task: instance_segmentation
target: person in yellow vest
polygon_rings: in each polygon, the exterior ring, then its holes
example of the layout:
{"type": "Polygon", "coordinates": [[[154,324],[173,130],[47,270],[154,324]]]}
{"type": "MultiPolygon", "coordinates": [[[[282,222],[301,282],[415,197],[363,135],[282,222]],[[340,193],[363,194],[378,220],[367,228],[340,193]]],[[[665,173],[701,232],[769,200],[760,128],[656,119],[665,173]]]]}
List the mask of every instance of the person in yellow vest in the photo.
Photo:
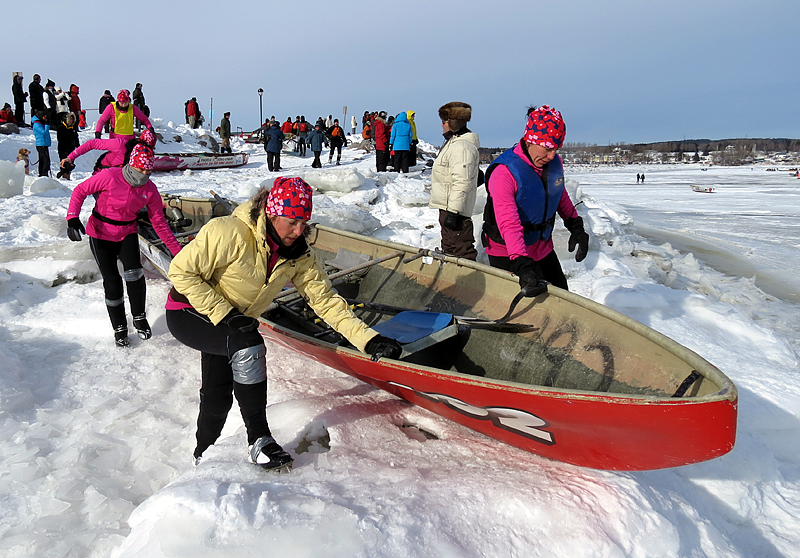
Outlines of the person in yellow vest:
{"type": "Polygon", "coordinates": [[[109,138],[122,138],[126,140],[135,139],[134,128],[134,119],[137,119],[145,125],[145,127],[152,130],[153,128],[147,116],[137,107],[131,104],[131,99],[129,91],[124,89],[118,92],[117,98],[116,102],[110,103],[103,112],[98,121],[96,126],[95,135],[97,139],[101,138],[103,126],[110,121],[111,125],[111,130],[109,134],[109,138]]]}
{"type": "Polygon", "coordinates": [[[412,132],[412,140],[409,151],[409,164],[412,166],[416,165],[417,161],[417,144],[419,143],[418,139],[416,126],[414,118],[415,114],[415,111],[411,110],[406,111],[408,121],[411,126],[412,132]]]}

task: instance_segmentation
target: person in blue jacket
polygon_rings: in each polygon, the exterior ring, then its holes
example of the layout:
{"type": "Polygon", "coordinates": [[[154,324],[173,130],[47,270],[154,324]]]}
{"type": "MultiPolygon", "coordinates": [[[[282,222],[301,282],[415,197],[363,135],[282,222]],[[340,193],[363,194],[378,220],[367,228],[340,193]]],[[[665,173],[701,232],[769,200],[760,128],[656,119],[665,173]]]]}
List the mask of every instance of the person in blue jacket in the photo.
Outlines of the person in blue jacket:
{"type": "Polygon", "coordinates": [[[51,144],[50,126],[48,122],[48,114],[41,110],[36,112],[32,120],[32,126],[35,138],[36,147],[39,159],[38,168],[40,177],[49,175],[50,167],[50,161],[49,148],[51,144]]]}
{"type": "Polygon", "coordinates": [[[281,130],[279,125],[276,123],[269,127],[265,134],[265,150],[267,153],[267,160],[268,168],[270,172],[281,170],[280,161],[280,156],[285,135],[281,130]]]}
{"type": "Polygon", "coordinates": [[[320,158],[323,146],[328,144],[326,136],[319,121],[310,132],[307,138],[307,142],[310,146],[314,154],[314,160],[312,163],[312,168],[322,168],[322,164],[320,158]]]}
{"type": "Polygon", "coordinates": [[[393,157],[393,166],[396,171],[407,173],[409,172],[410,154],[410,149],[413,136],[411,124],[408,121],[406,112],[402,112],[397,115],[392,126],[389,144],[390,152],[393,157]]]}

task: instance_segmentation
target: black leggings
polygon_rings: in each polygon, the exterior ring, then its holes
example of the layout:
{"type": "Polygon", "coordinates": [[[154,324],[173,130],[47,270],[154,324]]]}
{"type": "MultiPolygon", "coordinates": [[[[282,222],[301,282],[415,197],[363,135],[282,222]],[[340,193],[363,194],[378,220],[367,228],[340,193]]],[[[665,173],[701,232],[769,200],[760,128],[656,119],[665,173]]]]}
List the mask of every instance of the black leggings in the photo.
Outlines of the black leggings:
{"type": "MultiPolygon", "coordinates": [[[[539,265],[542,274],[542,278],[557,287],[568,290],[568,284],[555,250],[552,250],[549,254],[542,259],[535,262],[539,265]]],[[[490,265],[497,268],[511,271],[511,260],[507,257],[503,257],[488,255],[490,265]]]]}
{"type": "Polygon", "coordinates": [[[259,437],[271,435],[266,416],[267,380],[254,384],[243,384],[234,381],[230,360],[232,355],[242,349],[265,344],[258,331],[243,333],[220,324],[216,326],[204,315],[192,308],[179,310],[166,310],[166,320],[169,330],[178,341],[201,352],[201,362],[202,380],[200,392],[200,402],[196,433],[197,445],[193,456],[198,457],[219,438],[235,395],[246,427],[249,444],[253,444],[259,437]]]}
{"type": "Polygon", "coordinates": [[[37,151],[39,158],[38,167],[39,177],[48,176],[50,171],[51,161],[48,146],[36,146],[37,151]]]}
{"type": "Polygon", "coordinates": [[[116,265],[119,258],[123,266],[132,316],[145,315],[146,286],[141,263],[137,234],[133,233],[125,237],[122,241],[118,242],[99,239],[93,237],[89,238],[90,247],[102,276],[106,302],[112,323],[115,327],[125,325],[123,280],[116,265]]]}

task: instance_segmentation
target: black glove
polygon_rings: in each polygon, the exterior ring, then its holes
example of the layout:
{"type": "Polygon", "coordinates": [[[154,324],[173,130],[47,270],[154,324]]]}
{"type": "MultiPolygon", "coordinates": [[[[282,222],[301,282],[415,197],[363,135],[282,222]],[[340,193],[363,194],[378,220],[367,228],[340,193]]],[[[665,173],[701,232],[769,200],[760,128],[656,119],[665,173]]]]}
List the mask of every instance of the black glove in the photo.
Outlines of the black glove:
{"type": "Polygon", "coordinates": [[[511,261],[512,272],[518,276],[521,289],[526,297],[534,297],[547,292],[547,287],[548,283],[541,277],[541,270],[538,264],[530,257],[523,256],[511,261]]]}
{"type": "Polygon", "coordinates": [[[95,132],[95,139],[101,139],[102,133],[100,132],[95,132]]]}
{"type": "Polygon", "coordinates": [[[575,254],[575,259],[578,263],[584,260],[588,252],[589,235],[585,232],[582,217],[576,217],[565,220],[565,225],[571,233],[568,243],[568,248],[570,252],[573,252],[577,246],[577,251],[575,254]]]}
{"type": "Polygon", "coordinates": [[[369,340],[365,347],[365,352],[372,355],[371,361],[377,361],[382,357],[397,359],[402,353],[402,348],[398,342],[394,339],[382,336],[383,335],[377,335],[369,340]]]}
{"type": "Polygon", "coordinates": [[[452,230],[461,230],[463,223],[463,219],[458,213],[454,213],[446,210],[442,221],[442,227],[452,230]]]}
{"type": "Polygon", "coordinates": [[[79,218],[75,217],[67,220],[68,226],[67,233],[70,240],[73,241],[81,241],[81,234],[85,234],[85,230],[79,218]]]}
{"type": "Polygon", "coordinates": [[[238,310],[235,308],[229,312],[221,322],[230,328],[238,331],[244,333],[255,331],[258,327],[259,323],[257,319],[244,315],[238,310]]]}

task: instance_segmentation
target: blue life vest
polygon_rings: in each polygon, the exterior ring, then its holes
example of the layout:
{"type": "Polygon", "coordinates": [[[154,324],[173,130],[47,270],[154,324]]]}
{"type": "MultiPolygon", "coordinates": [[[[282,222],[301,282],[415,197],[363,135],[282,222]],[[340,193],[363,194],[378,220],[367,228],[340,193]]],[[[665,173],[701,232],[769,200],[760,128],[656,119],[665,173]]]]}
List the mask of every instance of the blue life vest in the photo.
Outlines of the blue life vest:
{"type": "MultiPolygon", "coordinates": [[[[487,194],[489,178],[494,169],[499,165],[504,165],[509,169],[517,185],[516,203],[523,228],[525,245],[532,245],[539,241],[547,241],[551,237],[556,214],[564,189],[564,177],[563,168],[560,158],[556,157],[543,168],[542,177],[527,163],[515,153],[512,148],[501,154],[486,171],[487,194]]],[[[505,245],[495,218],[491,194],[489,194],[484,211],[484,220],[483,233],[496,243],[505,245]]]]}

